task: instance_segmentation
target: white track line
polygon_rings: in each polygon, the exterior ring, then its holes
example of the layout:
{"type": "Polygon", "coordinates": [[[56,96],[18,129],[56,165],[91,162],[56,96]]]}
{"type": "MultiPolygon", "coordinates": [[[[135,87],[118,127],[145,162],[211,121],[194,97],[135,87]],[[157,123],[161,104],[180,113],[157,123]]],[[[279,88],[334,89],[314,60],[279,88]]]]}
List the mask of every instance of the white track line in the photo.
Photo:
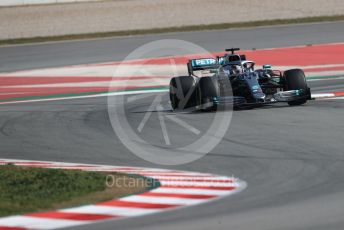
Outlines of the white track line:
{"type": "Polygon", "coordinates": [[[317,98],[315,99],[320,98],[335,97],[335,94],[333,93],[315,93],[313,94],[313,93],[311,94],[312,98],[317,98]]]}
{"type": "Polygon", "coordinates": [[[86,205],[88,206],[77,207],[75,208],[63,209],[60,211],[67,212],[77,213],[92,214],[101,214],[119,216],[123,216],[127,217],[132,216],[145,215],[163,211],[162,209],[153,209],[135,208],[117,207],[113,207],[101,205],[86,205]]]}
{"type": "Polygon", "coordinates": [[[116,96],[129,95],[136,94],[155,93],[168,92],[168,89],[154,89],[152,90],[141,90],[133,91],[119,92],[115,92],[96,94],[92,95],[78,96],[65,97],[53,98],[35,99],[31,100],[13,101],[4,102],[0,102],[0,105],[11,104],[31,103],[36,102],[49,102],[53,101],[70,100],[80,99],[91,98],[103,97],[116,96]]]}
{"type": "Polygon", "coordinates": [[[151,203],[156,204],[160,204],[179,205],[193,205],[204,202],[204,199],[196,199],[180,198],[160,197],[150,197],[138,195],[134,196],[132,196],[120,199],[120,200],[124,201],[137,202],[151,203]]]}
{"type": "Polygon", "coordinates": [[[161,193],[166,193],[183,194],[187,194],[204,195],[215,195],[220,196],[228,194],[228,191],[217,190],[203,189],[192,189],[186,188],[180,187],[182,188],[158,188],[152,192],[161,193]]]}
{"type": "Polygon", "coordinates": [[[32,229],[53,229],[71,227],[87,224],[91,223],[92,222],[83,221],[65,220],[46,218],[42,218],[23,216],[12,216],[14,217],[0,218],[0,226],[17,227],[27,228],[32,229]]]}
{"type": "Polygon", "coordinates": [[[183,186],[199,186],[206,187],[210,186],[225,187],[232,186],[235,184],[233,183],[228,183],[230,182],[222,183],[218,181],[210,182],[197,182],[189,181],[191,182],[185,181],[175,181],[163,180],[159,180],[161,184],[161,185],[166,186],[170,185],[170,186],[174,185],[183,186]]]}

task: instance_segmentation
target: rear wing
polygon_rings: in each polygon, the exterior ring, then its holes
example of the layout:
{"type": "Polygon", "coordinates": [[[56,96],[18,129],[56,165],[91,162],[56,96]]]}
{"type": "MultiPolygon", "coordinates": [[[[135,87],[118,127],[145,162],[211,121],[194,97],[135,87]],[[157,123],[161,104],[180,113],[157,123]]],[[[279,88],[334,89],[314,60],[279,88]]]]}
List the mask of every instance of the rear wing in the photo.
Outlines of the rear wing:
{"type": "Polygon", "coordinates": [[[222,57],[218,57],[220,58],[211,58],[195,59],[191,59],[187,64],[189,75],[193,75],[194,70],[195,71],[208,70],[215,69],[219,68],[222,62],[223,62],[222,57]]]}

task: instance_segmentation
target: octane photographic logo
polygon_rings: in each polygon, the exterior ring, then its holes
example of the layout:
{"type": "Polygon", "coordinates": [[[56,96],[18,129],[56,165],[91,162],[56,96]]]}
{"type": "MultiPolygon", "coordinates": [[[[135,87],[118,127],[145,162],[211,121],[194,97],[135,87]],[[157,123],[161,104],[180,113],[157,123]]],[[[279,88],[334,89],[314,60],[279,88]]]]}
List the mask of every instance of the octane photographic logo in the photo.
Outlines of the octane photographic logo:
{"type": "Polygon", "coordinates": [[[171,77],[187,75],[186,63],[181,63],[177,57],[188,55],[193,58],[215,57],[200,46],[183,40],[165,39],[148,43],[136,49],[125,58],[121,64],[117,65],[108,91],[120,87],[126,89],[126,95],[108,96],[108,112],[112,127],[122,143],[133,153],[144,160],[157,164],[166,165],[177,165],[189,163],[202,157],[214,149],[219,143],[227,131],[231,121],[233,111],[231,106],[216,112],[178,111],[172,111],[168,89],[168,85],[171,77]],[[133,87],[147,87],[140,92],[132,92],[133,87]],[[163,58],[156,63],[148,58],[163,58]],[[135,63],[131,60],[141,60],[135,63]],[[162,91],[161,86],[166,86],[162,91]]]}

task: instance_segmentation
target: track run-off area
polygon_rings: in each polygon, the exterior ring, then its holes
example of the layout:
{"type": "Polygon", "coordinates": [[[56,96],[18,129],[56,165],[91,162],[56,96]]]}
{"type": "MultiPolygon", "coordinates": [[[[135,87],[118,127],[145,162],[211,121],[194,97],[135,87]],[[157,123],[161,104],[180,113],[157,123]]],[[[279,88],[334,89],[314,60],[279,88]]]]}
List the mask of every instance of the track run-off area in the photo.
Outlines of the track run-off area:
{"type": "MultiPolygon", "coordinates": [[[[101,94],[102,97],[108,93],[119,93],[143,91],[160,90],[167,89],[171,77],[178,75],[187,75],[187,69],[186,64],[189,59],[196,56],[189,55],[176,57],[136,60],[120,62],[113,62],[82,65],[14,72],[10,73],[0,73],[0,104],[11,102],[55,98],[78,97],[101,94]],[[174,66],[170,65],[172,59],[174,66]],[[119,65],[121,70],[117,71],[119,65]]],[[[300,68],[304,70],[309,81],[327,79],[342,79],[344,75],[344,43],[342,44],[327,44],[307,46],[267,49],[251,51],[241,51],[247,55],[250,60],[255,60],[257,65],[272,64],[274,69],[285,70],[295,68],[300,68]]],[[[344,92],[327,92],[341,96],[344,92]]],[[[213,57],[222,55],[224,53],[212,53],[213,57]]],[[[199,56],[207,57],[208,56],[200,54],[199,56]]]]}
{"type": "Polygon", "coordinates": [[[77,162],[81,165],[89,164],[149,168],[161,168],[165,170],[194,172],[238,178],[247,183],[247,188],[235,194],[185,208],[131,218],[109,219],[91,224],[70,227],[70,229],[173,230],[227,229],[260,230],[302,230],[343,229],[344,201],[344,147],[343,143],[344,87],[344,22],[327,23],[197,32],[105,39],[7,47],[0,48],[0,159],[22,159],[31,162],[77,162]],[[108,111],[108,98],[124,95],[126,120],[136,129],[149,111],[151,115],[141,132],[146,141],[155,140],[154,144],[164,143],[160,117],[164,117],[171,144],[195,141],[200,133],[208,129],[212,113],[177,113],[171,111],[166,87],[172,76],[187,73],[185,63],[190,56],[173,57],[174,68],[171,68],[171,57],[120,62],[132,51],[151,40],[168,38],[186,40],[195,43],[218,55],[226,48],[241,47],[248,59],[256,62],[258,66],[269,63],[276,69],[303,68],[314,99],[303,106],[291,107],[281,103],[255,109],[232,112],[230,126],[215,148],[198,160],[181,165],[162,166],[144,160],[129,151],[113,130],[108,111]],[[151,103],[157,95],[161,97],[162,110],[150,110],[151,103]],[[198,129],[184,129],[186,124],[198,129]],[[124,71],[118,71],[118,66],[124,66],[124,71]],[[178,119],[184,123],[175,124],[178,119]]]}

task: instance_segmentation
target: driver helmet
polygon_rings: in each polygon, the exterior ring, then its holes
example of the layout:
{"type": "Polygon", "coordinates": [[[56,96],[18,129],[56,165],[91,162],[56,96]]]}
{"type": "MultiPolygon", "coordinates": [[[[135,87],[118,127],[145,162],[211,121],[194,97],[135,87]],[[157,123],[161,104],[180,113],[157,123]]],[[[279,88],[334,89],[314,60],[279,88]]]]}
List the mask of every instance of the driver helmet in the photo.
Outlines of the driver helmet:
{"type": "Polygon", "coordinates": [[[233,65],[232,68],[233,73],[236,74],[242,73],[242,67],[238,65],[233,65]]]}

